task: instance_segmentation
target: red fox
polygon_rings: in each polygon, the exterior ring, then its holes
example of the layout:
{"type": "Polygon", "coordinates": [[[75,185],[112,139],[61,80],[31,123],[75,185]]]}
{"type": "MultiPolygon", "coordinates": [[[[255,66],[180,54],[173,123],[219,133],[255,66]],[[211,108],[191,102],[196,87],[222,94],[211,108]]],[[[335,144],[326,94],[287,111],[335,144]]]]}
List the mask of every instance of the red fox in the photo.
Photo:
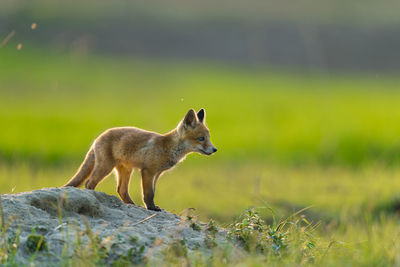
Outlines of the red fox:
{"type": "Polygon", "coordinates": [[[140,169],[142,178],[142,197],[147,209],[157,211],[162,211],[159,207],[154,204],[154,198],[156,183],[161,174],[183,160],[188,153],[195,152],[206,155],[210,155],[216,152],[217,148],[211,143],[209,131],[205,123],[205,111],[203,108],[197,113],[191,108],[175,129],[165,134],[161,134],[140,129],[133,127],[127,127],[113,128],[109,129],[96,138],[79,169],[76,173],[65,186],[69,186],[80,187],[86,179],[85,188],[94,190],[98,183],[102,181],[115,168],[117,176],[117,191],[123,202],[130,204],[135,204],[130,197],[128,191],[130,178],[134,168],[140,169]]]}

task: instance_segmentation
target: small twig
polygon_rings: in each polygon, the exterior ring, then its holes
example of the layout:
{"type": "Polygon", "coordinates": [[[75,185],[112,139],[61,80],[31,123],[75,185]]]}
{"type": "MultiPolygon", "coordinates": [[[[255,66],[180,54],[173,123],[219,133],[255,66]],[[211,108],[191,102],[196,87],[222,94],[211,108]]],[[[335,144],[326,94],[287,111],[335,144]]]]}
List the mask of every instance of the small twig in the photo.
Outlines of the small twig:
{"type": "Polygon", "coordinates": [[[188,208],[187,208],[182,211],[177,215],[181,216],[185,216],[182,214],[186,214],[186,215],[191,211],[195,211],[195,208],[190,207],[188,208]]]}
{"type": "Polygon", "coordinates": [[[0,47],[1,47],[5,46],[10,39],[14,36],[15,32],[16,31],[11,31],[1,43],[0,47]]]}
{"type": "Polygon", "coordinates": [[[147,217],[144,219],[140,221],[135,223],[132,225],[130,226],[135,226],[146,221],[155,216],[159,214],[157,213],[156,213],[152,215],[147,217]]]}

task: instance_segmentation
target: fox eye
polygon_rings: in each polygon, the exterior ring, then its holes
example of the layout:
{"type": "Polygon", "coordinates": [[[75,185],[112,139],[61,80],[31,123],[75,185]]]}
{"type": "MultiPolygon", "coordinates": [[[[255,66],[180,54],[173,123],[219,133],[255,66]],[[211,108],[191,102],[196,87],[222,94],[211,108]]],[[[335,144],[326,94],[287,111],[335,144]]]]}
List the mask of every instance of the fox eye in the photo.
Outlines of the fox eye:
{"type": "Polygon", "coordinates": [[[204,137],[198,137],[197,140],[202,142],[206,139],[204,137]]]}

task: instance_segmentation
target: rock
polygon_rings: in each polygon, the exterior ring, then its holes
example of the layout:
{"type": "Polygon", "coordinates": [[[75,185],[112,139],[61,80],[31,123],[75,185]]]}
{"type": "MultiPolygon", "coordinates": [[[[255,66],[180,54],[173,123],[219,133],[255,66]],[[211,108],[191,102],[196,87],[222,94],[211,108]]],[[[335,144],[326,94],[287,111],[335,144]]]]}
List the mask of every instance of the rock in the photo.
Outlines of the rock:
{"type": "Polygon", "coordinates": [[[32,260],[32,253],[28,251],[24,245],[30,235],[43,235],[47,246],[47,251],[38,250],[34,256],[34,262],[42,263],[51,265],[71,256],[76,257],[83,248],[94,245],[89,243],[96,241],[100,247],[106,248],[107,253],[104,257],[106,264],[127,255],[138,264],[146,256],[156,255],[164,247],[177,242],[184,242],[186,249],[190,250],[205,246],[207,234],[202,226],[200,230],[195,230],[189,224],[176,215],[165,211],[157,212],[148,210],[142,207],[124,204],[119,198],[97,191],[69,187],[65,188],[48,188],[16,194],[1,195],[4,217],[8,225],[6,232],[9,239],[19,233],[20,239],[16,255],[17,262],[25,264],[32,260]]]}

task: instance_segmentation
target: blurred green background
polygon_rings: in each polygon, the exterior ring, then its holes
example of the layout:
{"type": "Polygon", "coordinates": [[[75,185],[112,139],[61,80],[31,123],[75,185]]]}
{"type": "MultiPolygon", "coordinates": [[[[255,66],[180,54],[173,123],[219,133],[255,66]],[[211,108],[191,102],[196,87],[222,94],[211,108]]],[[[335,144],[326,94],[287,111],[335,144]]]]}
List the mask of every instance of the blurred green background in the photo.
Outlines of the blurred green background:
{"type": "MultiPolygon", "coordinates": [[[[313,222],[321,221],[321,238],[337,238],[364,252],[367,261],[383,264],[379,259],[396,259],[396,251],[381,249],[389,245],[398,234],[398,194],[400,187],[400,112],[399,69],[400,21],[398,1],[245,1],[154,1],[150,2],[108,1],[8,1],[0,3],[0,193],[19,192],[64,184],[75,172],[92,142],[102,131],[115,126],[134,126],[163,133],[173,129],[189,108],[205,108],[212,140],[219,150],[211,158],[193,154],[174,170],[165,174],[157,186],[156,203],[167,210],[178,212],[190,207],[196,208],[202,219],[214,218],[223,223],[229,222],[245,208],[251,206],[271,206],[276,216],[281,217],[305,207],[312,206],[306,213],[313,222]],[[376,241],[362,243],[364,239],[376,241]]],[[[139,175],[136,171],[133,177],[130,190],[136,203],[141,203],[139,175]]],[[[97,189],[116,195],[114,178],[108,178],[97,189]]],[[[270,218],[271,212],[264,208],[265,218],[270,218]]]]}

